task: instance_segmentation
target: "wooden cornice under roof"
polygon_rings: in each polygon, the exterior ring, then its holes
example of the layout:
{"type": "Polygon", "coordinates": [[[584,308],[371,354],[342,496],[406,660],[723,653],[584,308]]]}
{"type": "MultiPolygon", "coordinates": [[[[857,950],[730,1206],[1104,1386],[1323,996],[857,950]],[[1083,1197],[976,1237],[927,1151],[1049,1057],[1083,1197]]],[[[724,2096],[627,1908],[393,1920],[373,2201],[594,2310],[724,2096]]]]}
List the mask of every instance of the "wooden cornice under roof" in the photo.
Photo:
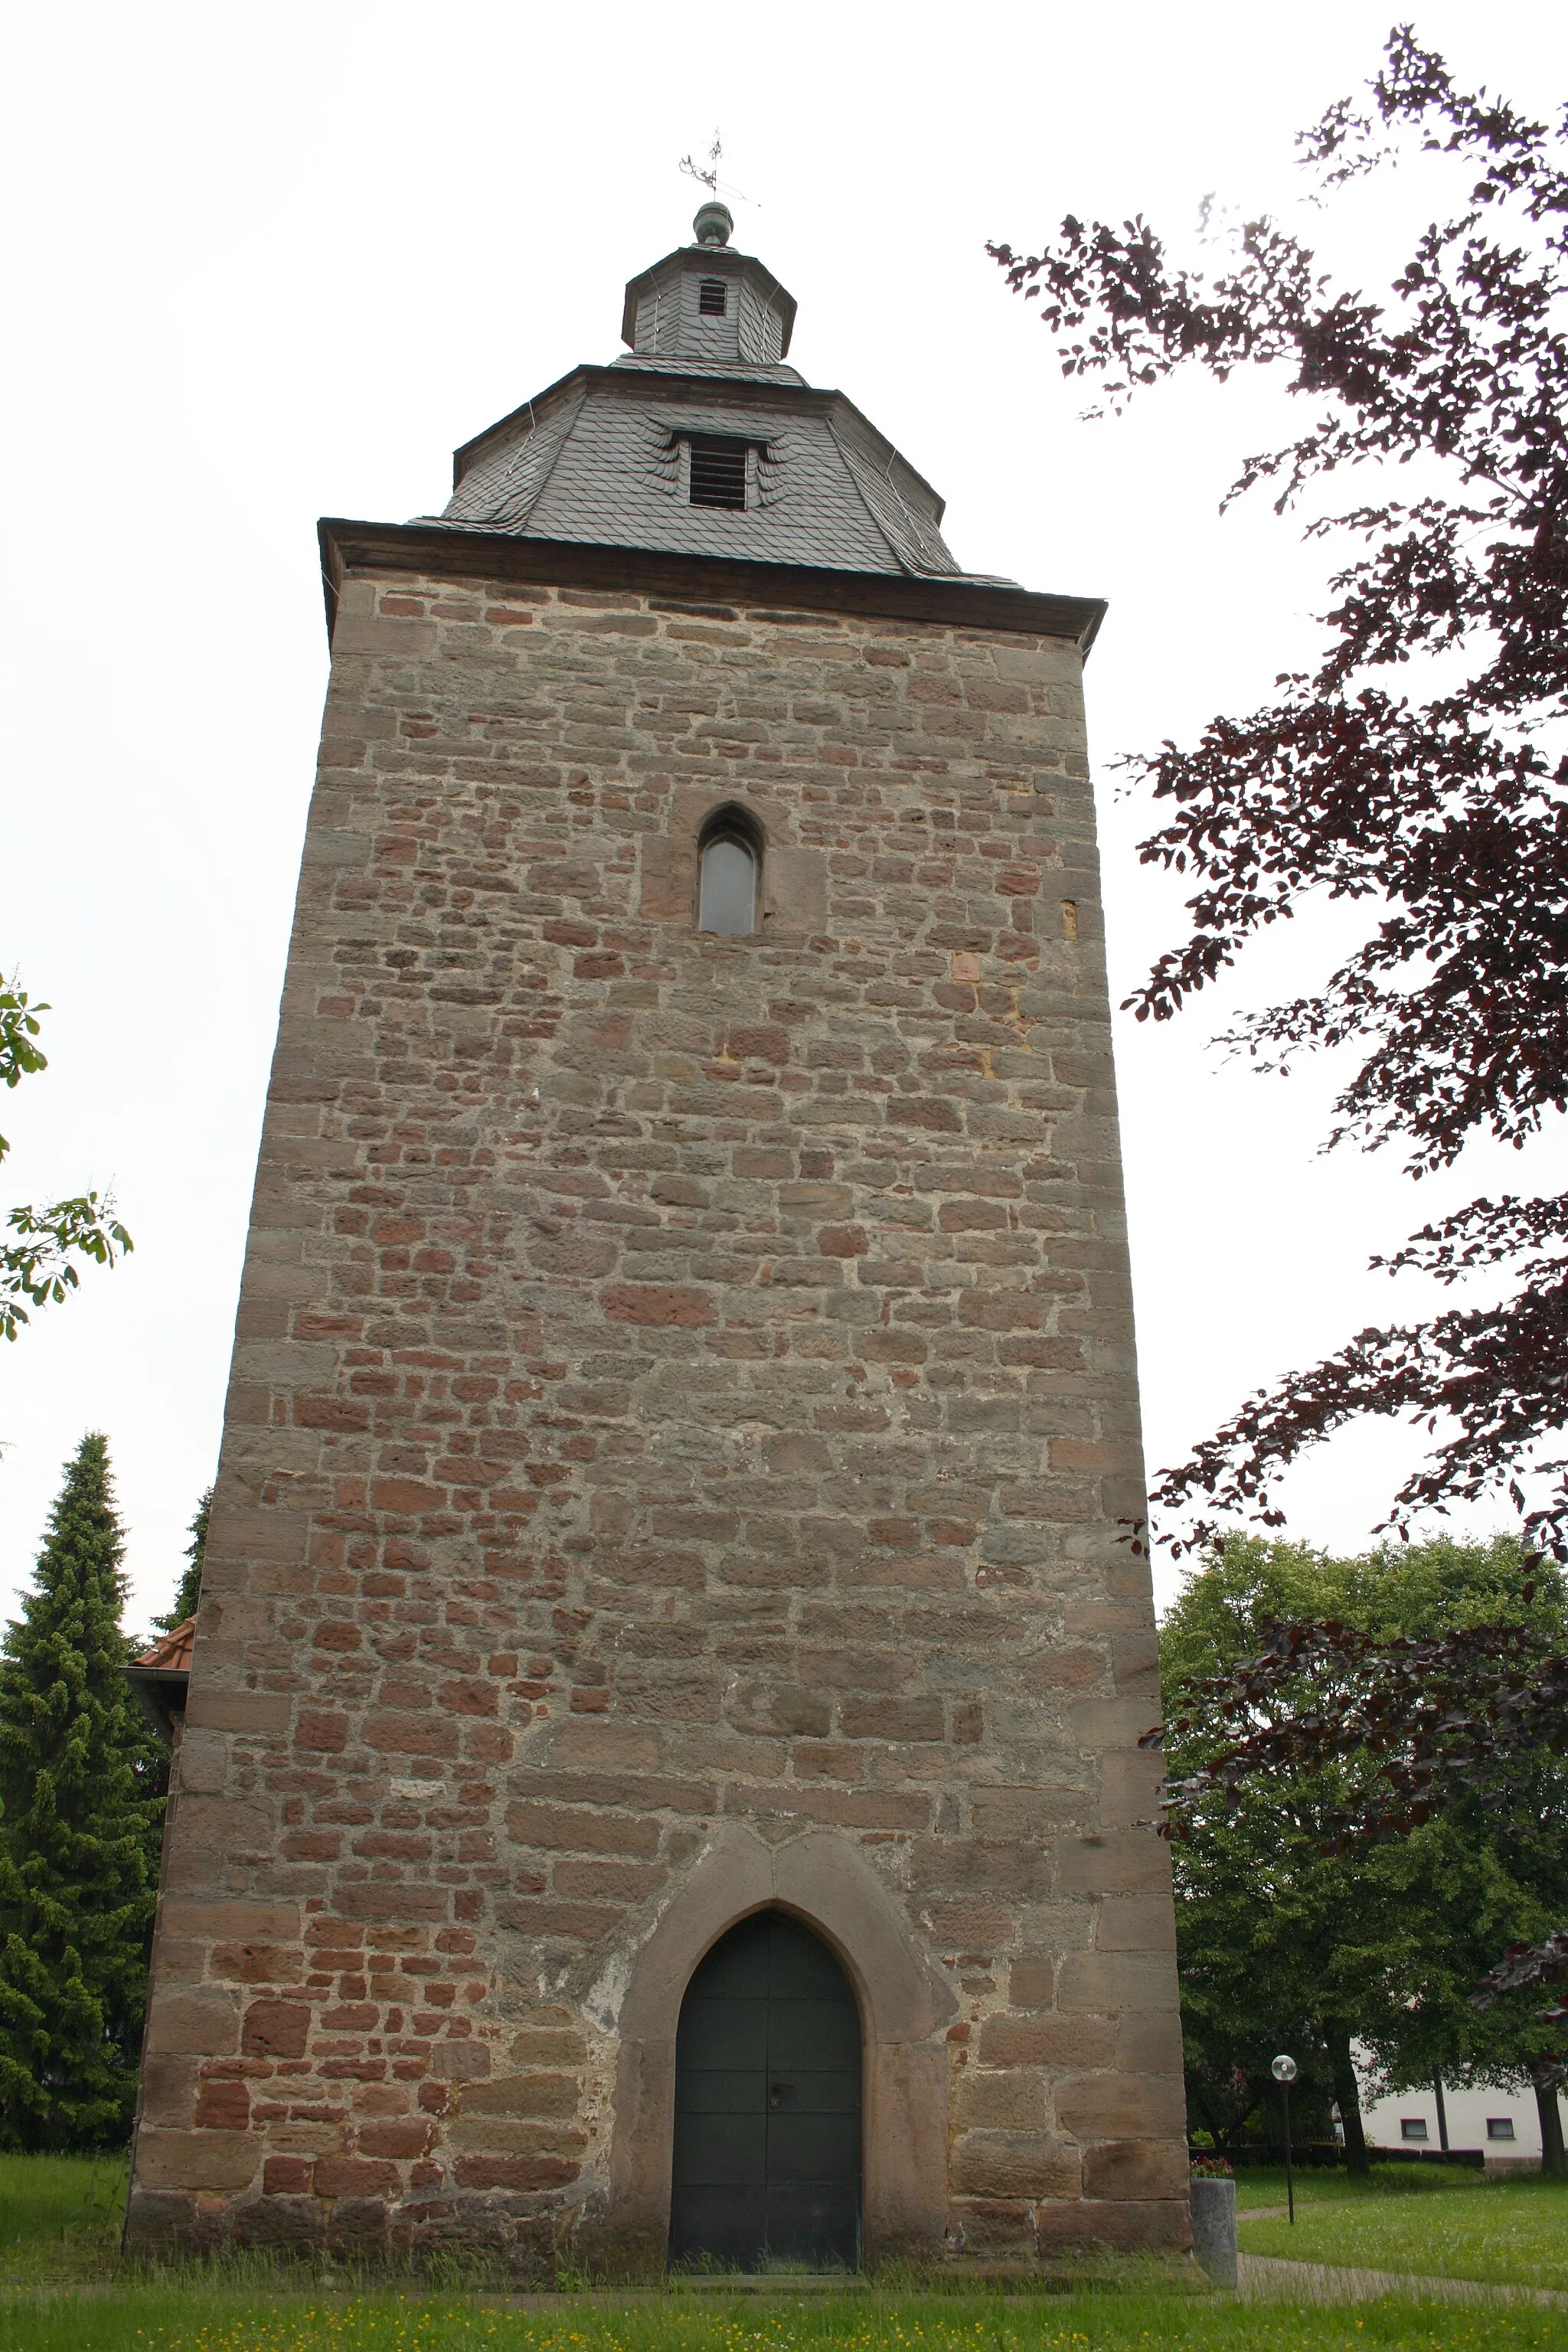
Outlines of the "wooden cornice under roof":
{"type": "Polygon", "coordinates": [[[193,1614],[121,1669],[152,1728],[172,1744],[175,1742],[184,1717],[196,1623],[193,1614]]]}

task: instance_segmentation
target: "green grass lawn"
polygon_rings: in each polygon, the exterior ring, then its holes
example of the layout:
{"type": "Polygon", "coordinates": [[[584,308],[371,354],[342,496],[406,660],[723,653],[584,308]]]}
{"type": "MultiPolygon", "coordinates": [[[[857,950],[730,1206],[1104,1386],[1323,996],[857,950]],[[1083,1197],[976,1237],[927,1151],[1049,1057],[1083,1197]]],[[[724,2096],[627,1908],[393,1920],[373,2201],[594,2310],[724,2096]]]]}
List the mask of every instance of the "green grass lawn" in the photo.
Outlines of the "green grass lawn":
{"type": "MultiPolygon", "coordinates": [[[[741,2296],[689,2284],[641,2298],[601,2294],[531,2308],[498,2293],[354,2292],[353,2283],[269,2272],[261,2261],[161,2274],[121,2270],[117,2252],[125,2167],[111,2160],[0,2158],[0,2352],[1550,2352],[1564,2343],[1563,2314],[1526,2307],[1472,2308],[1392,2300],[1344,2310],[1239,2305],[1208,2293],[1200,2274],[1183,2265],[1084,2266],[1071,2292],[1017,2296],[996,2289],[895,2292],[870,2283],[826,2292],[779,2284],[766,2294],[741,2296]]],[[[1354,2192],[1326,2179],[1312,2184],[1312,2224],[1363,2218],[1354,2192]]],[[[1467,2183],[1454,2193],[1442,2182],[1423,2202],[1454,2212],[1450,2196],[1495,2195],[1467,2183]]],[[[1512,2210],[1521,2185],[1509,2184],[1498,2210],[1512,2210]]],[[[1247,2184],[1266,2202],[1271,2188],[1266,2177],[1247,2184]]],[[[1383,2204],[1423,2201],[1399,2189],[1383,2204]]],[[[1246,2242],[1274,2224],[1250,2223],[1246,2242]]],[[[1557,2209],[1568,2222],[1568,2193],[1557,2209]]]]}
{"type": "Polygon", "coordinates": [[[1251,2253],[1340,2265],[1568,2290],[1568,2184],[1528,2177],[1486,2182],[1472,2172],[1435,2167],[1374,2167],[1369,2183],[1331,2172],[1298,2177],[1296,2226],[1283,2218],[1247,2220],[1247,2209],[1284,2202],[1284,2172],[1248,2173],[1238,2178],[1242,2250],[1251,2253]]]}
{"type": "Polygon", "coordinates": [[[1005,2302],[997,2295],[889,2296],[876,2294],[736,2299],[669,2297],[633,2305],[595,2301],[565,2311],[521,2312],[471,2300],[309,2296],[277,2298],[148,2288],[96,2295],[83,2292],[0,2305],[0,2338],[8,2352],[1550,2352],[1563,2342],[1562,2315],[1518,2306],[1489,2309],[1382,2302],[1349,2311],[1240,2305],[1201,2298],[1105,2293],[1005,2302]]]}
{"type": "MultiPolygon", "coordinates": [[[[1363,2200],[1370,2197],[1379,2200],[1432,2195],[1507,2184],[1487,2183],[1480,2173],[1467,2168],[1429,2165],[1373,2163],[1370,2182],[1353,2178],[1341,2168],[1297,2169],[1294,2176],[1296,2204],[1363,2200]]],[[[1236,2173],[1238,2210],[1285,2204],[1288,2190],[1284,2168],[1244,2168],[1236,2173]]]]}
{"type": "Polygon", "coordinates": [[[102,2275],[117,2252],[128,2184],[128,2159],[124,2157],[83,2158],[0,2155],[0,2286],[102,2275]]]}

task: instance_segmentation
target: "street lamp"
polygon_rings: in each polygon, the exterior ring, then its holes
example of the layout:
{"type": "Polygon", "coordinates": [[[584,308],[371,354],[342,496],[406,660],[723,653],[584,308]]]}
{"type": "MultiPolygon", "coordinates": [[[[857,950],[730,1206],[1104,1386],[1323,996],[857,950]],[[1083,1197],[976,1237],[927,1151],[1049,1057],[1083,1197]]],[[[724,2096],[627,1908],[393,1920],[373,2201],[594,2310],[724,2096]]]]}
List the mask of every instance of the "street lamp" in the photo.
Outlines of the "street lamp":
{"type": "Polygon", "coordinates": [[[1292,2056],[1282,2053],[1272,2060],[1271,2073],[1282,2088],[1284,2110],[1284,2126],[1289,2220],[1292,2227],[1294,2222],[1293,2176],[1289,2112],[1289,2085],[1297,2077],[1299,2071],[1297,2063],[1292,2056]]]}

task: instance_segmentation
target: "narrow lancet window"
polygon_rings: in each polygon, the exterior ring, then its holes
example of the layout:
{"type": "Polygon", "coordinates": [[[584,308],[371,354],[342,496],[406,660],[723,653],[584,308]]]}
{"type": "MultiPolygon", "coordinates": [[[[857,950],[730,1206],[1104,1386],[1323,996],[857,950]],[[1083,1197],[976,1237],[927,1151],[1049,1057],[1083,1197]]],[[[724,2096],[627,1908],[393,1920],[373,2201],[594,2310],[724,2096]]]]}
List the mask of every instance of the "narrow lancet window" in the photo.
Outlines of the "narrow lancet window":
{"type": "Polygon", "coordinates": [[[754,847],[739,824],[719,824],[704,838],[700,851],[699,929],[705,932],[731,935],[750,934],[755,931],[759,860],[754,847]]]}

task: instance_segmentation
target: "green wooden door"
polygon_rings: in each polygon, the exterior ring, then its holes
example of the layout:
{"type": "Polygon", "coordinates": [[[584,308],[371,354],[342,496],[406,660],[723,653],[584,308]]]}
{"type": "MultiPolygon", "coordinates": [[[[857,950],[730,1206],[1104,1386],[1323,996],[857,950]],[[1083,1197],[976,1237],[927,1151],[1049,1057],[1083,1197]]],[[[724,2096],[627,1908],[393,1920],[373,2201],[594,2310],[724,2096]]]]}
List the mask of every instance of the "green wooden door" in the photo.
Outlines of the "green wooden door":
{"type": "Polygon", "coordinates": [[[710,1951],[687,1987],[679,2025],[670,2252],[673,2261],[706,2257],[733,2270],[753,2270],[772,2262],[832,2267],[858,2265],[861,2151],[861,2038],[857,2003],[841,1969],[824,1945],[802,1925],[779,1913],[764,1912],[742,1923],[710,1951]]]}

